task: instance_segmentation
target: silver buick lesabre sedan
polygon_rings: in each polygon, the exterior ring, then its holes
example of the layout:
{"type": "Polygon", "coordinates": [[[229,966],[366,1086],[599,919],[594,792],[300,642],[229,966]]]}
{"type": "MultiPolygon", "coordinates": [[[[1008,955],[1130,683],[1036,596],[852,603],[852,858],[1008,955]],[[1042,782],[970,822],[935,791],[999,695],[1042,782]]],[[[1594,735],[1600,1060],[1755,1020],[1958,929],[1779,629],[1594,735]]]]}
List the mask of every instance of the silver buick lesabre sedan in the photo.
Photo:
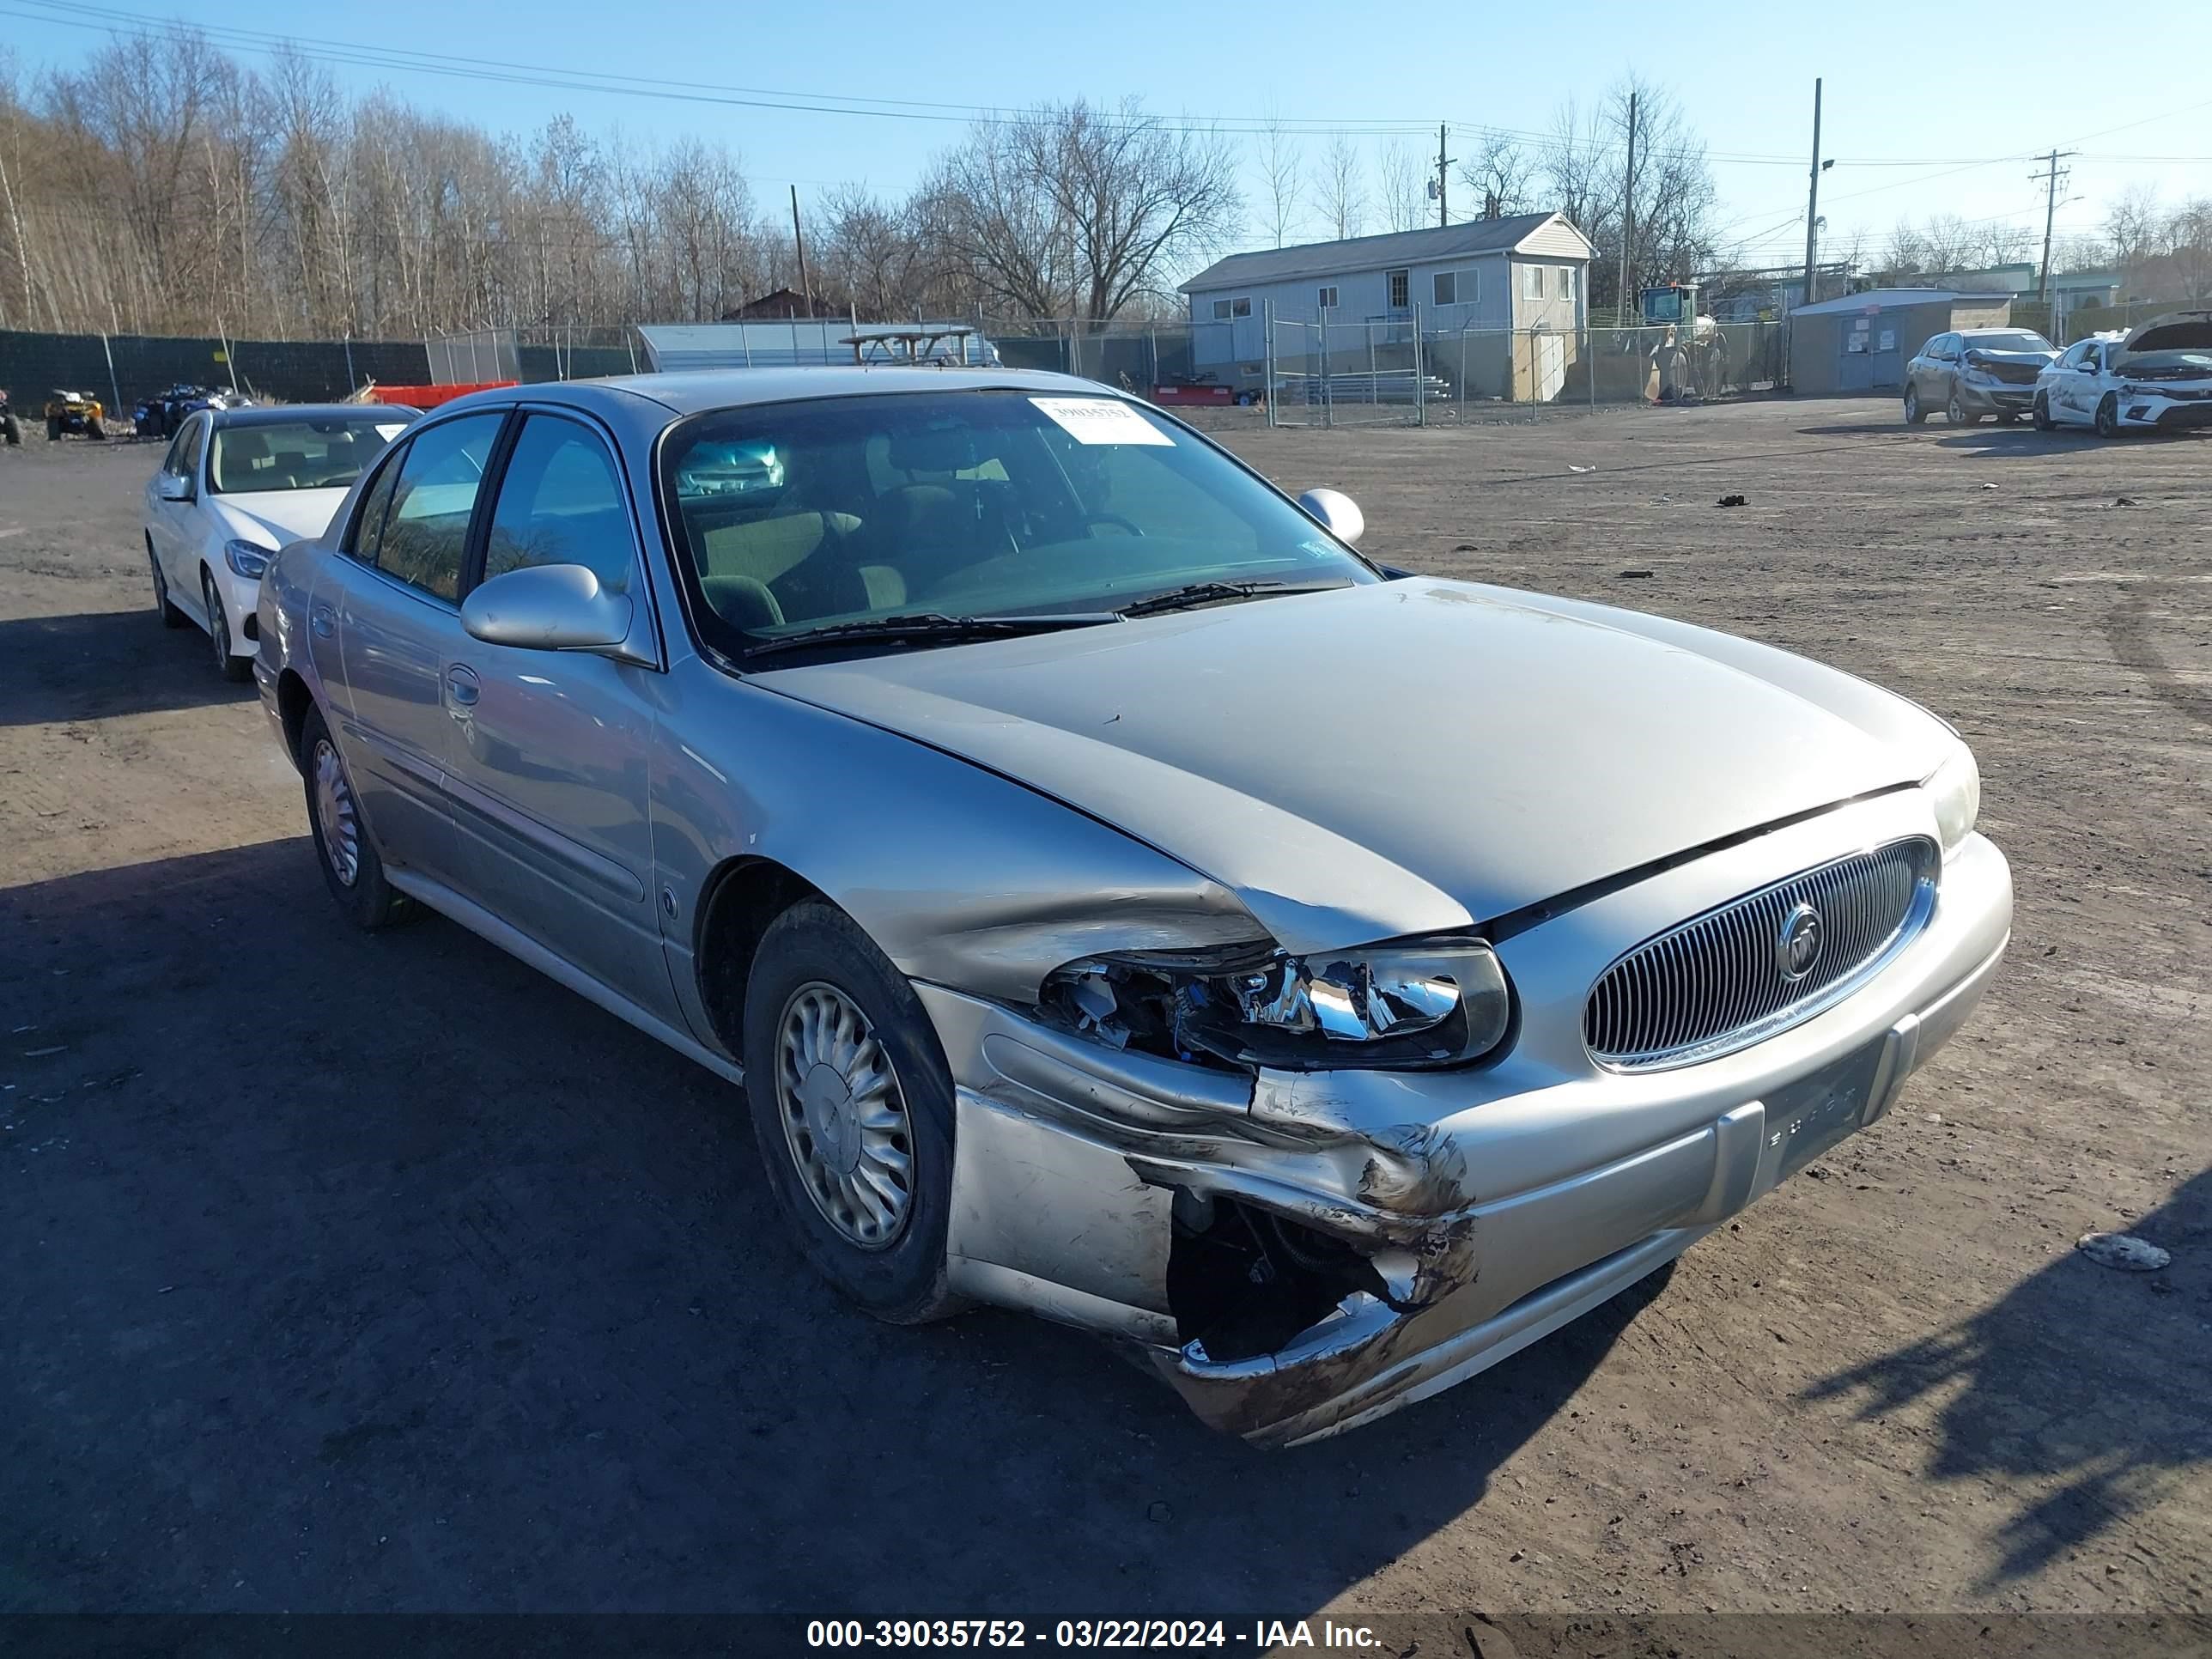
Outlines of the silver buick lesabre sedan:
{"type": "Polygon", "coordinates": [[[413,425],[358,483],[322,538],[285,549],[261,583],[257,679],[297,767],[329,890],[361,927],[435,908],[743,1088],[774,1194],[810,1261],[842,1294],[884,1320],[915,1322],[977,1301],[1028,1310],[1130,1344],[1216,1426],[1273,1444],[1340,1431],[1466,1379],[1646,1276],[1891,1103],[1979,1000],[2009,937],[2010,872],[1977,823],[1975,761],[1941,720],[1861,680],[1768,647],[1634,612],[1392,570],[1358,554],[1358,510],[1329,490],[1292,501],[1188,426],[1090,382],[1006,370],[766,370],[512,388],[465,397],[413,425]]]}

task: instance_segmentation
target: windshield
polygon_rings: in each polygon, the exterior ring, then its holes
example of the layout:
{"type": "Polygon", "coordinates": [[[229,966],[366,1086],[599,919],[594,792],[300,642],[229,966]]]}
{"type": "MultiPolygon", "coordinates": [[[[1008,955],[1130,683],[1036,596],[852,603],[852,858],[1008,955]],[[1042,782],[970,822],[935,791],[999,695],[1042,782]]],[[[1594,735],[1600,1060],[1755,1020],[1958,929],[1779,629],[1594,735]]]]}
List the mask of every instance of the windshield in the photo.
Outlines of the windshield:
{"type": "Polygon", "coordinates": [[[249,493],[349,487],[365,466],[403,429],[412,411],[381,409],[359,416],[318,416],[223,427],[216,430],[208,474],[212,493],[249,493]]]}
{"type": "MultiPolygon", "coordinates": [[[[679,532],[682,573],[703,633],[733,653],[828,626],[878,618],[1108,616],[1136,602],[1199,584],[1332,585],[1378,580],[1372,570],[1289,501],[1213,447],[1142,406],[1113,396],[988,389],[846,397],[720,410],[678,424],[662,445],[662,486],[679,532]]],[[[860,638],[853,648],[897,649],[880,638],[860,638]]]]}
{"type": "Polygon", "coordinates": [[[2056,348],[2039,334],[2024,331],[1966,336],[1965,345],[1967,349],[2033,353],[2055,353],[2056,348]]]}

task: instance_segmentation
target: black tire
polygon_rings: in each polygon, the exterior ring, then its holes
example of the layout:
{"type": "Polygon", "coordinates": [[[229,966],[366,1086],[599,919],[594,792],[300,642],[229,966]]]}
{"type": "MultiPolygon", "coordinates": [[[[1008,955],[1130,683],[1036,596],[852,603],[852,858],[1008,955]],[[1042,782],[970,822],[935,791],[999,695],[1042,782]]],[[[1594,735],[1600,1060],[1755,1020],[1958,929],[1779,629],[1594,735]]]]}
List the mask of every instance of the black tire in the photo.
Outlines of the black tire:
{"type": "Polygon", "coordinates": [[[1925,422],[1926,412],[1920,405],[1917,386],[1908,386],[1904,395],[1904,420],[1908,424],[1916,426],[1925,422]]]}
{"type": "Polygon", "coordinates": [[[2002,427],[2015,427],[2021,418],[2019,414],[2012,412],[2004,412],[1997,415],[1997,423],[2002,427]]]}
{"type": "Polygon", "coordinates": [[[147,549],[154,584],[155,605],[163,626],[169,629],[181,629],[188,624],[190,618],[171,599],[166,578],[149,537],[147,542],[147,549]]]}
{"type": "Polygon", "coordinates": [[[414,902],[389,884],[372,836],[351,789],[349,776],[319,707],[311,707],[302,723],[297,758],[304,781],[307,817],[318,860],[332,897],[348,921],[362,932],[374,932],[411,919],[416,908],[414,902]],[[349,806],[352,828],[350,878],[343,871],[344,860],[332,852],[319,796],[322,782],[320,769],[325,749],[349,806]]]}
{"type": "Polygon", "coordinates": [[[2120,436],[2117,393],[2107,393],[2098,405],[2094,418],[2094,428],[2100,438],[2111,439],[2120,436]]]}
{"type": "Polygon", "coordinates": [[[2047,393],[2037,392],[2033,401],[2033,419],[2035,428],[2039,431],[2049,432],[2055,429],[2056,422],[2051,413],[2047,393]]]}
{"type": "Polygon", "coordinates": [[[252,659],[236,655],[231,651],[232,635],[228,617],[211,574],[203,570],[203,596],[208,620],[208,632],[221,676],[230,683],[243,683],[252,678],[252,659]]]}
{"type": "Polygon", "coordinates": [[[1971,415],[1966,412],[1954,388],[1950,396],[1946,409],[1947,422],[1951,425],[1966,426],[1978,424],[1982,417],[1978,415],[1971,415]]]}
{"type": "Polygon", "coordinates": [[[8,447],[18,447],[21,441],[21,424],[17,417],[11,413],[0,416],[0,436],[8,447]]]}
{"type": "Polygon", "coordinates": [[[61,421],[57,417],[48,416],[46,422],[46,439],[50,441],[58,441],[62,434],[61,421]]]}
{"type": "Polygon", "coordinates": [[[744,1023],[746,1095],[770,1190],[808,1261],[845,1297],[887,1323],[914,1324],[947,1316],[963,1305],[948,1288],[946,1247],[954,1133],[954,1087],[936,1035],[909,983],[848,915],[826,902],[808,899],[788,908],[767,927],[748,975],[744,1023]],[[778,1079],[783,1066],[782,1032],[799,998],[826,987],[855,1006],[890,1065],[894,1094],[902,1103],[907,1208],[888,1243],[864,1248],[833,1222],[802,1170],[797,1144],[811,1123],[778,1079]]]}

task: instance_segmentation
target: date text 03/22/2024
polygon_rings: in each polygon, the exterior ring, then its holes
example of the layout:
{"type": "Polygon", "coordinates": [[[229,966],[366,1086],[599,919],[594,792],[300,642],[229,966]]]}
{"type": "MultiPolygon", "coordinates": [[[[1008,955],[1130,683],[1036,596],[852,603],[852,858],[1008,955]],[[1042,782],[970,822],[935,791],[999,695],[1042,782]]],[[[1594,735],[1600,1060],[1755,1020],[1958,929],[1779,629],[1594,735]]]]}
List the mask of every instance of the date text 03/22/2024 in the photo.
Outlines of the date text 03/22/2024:
{"type": "Polygon", "coordinates": [[[810,1620],[806,1631],[807,1645],[816,1649],[1046,1648],[1065,1650],[1119,1649],[1242,1648],[1259,1654],[1278,1650],[1328,1649],[1358,1651],[1376,1647],[1381,1639],[1369,1626],[1338,1624],[1333,1620],[1170,1620],[1134,1618],[1033,1621],[1020,1620],[810,1620]]]}

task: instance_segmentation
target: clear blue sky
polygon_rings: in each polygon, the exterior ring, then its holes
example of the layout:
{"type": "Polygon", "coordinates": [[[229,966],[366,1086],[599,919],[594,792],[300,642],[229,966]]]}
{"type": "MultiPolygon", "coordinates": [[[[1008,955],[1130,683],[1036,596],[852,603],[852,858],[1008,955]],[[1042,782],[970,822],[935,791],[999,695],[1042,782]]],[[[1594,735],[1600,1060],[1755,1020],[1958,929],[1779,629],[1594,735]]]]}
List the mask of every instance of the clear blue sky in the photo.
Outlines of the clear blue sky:
{"type": "MultiPolygon", "coordinates": [[[[740,151],[764,204],[795,182],[804,201],[844,179],[897,191],[958,131],[961,109],[1136,93],[1156,112],[1256,121],[1273,99],[1285,116],[1352,129],[1376,162],[1393,126],[1433,154],[1437,121],[1540,132],[1565,97],[1591,100],[1630,67],[1673,89],[1711,149],[1731,234],[1778,264],[1801,257],[1813,78],[1825,78],[1823,212],[1836,241],[1859,225],[1876,245],[1900,217],[1948,212],[2042,228],[2043,194],[2029,151],[2077,148],[2057,216],[2060,231],[2097,229],[2108,201],[2130,183],[2154,185],[2170,202],[2212,188],[2212,0],[2160,0],[2129,11],[2101,41],[2095,11],[2042,0],[1974,7],[1856,0],[1840,7],[1740,8],[1726,33],[1692,24],[1692,8],[1599,0],[1568,6],[1366,9],[1316,0],[1220,9],[1142,0],[1091,9],[1001,0],[940,9],[844,0],[797,6],[701,6],[696,0],[527,0],[514,7],[405,0],[307,9],[250,0],[196,0],[189,19],[258,64],[252,40],[295,33],[311,52],[385,47],[566,72],[697,82],[698,101],[536,83],[512,70],[453,61],[454,76],[396,63],[334,62],[340,82],[359,92],[383,83],[414,102],[520,133],[566,110],[589,128],[657,143],[694,132],[740,151]],[[899,103],[902,116],[737,107],[719,87],[899,103]]],[[[23,75],[73,63],[99,45],[103,30],[185,14],[172,0],[0,0],[0,39],[23,75]]],[[[1468,155],[1479,140],[1461,130],[1452,152],[1468,155]]],[[[1310,160],[1327,142],[1319,130],[1305,142],[1310,160]]]]}

